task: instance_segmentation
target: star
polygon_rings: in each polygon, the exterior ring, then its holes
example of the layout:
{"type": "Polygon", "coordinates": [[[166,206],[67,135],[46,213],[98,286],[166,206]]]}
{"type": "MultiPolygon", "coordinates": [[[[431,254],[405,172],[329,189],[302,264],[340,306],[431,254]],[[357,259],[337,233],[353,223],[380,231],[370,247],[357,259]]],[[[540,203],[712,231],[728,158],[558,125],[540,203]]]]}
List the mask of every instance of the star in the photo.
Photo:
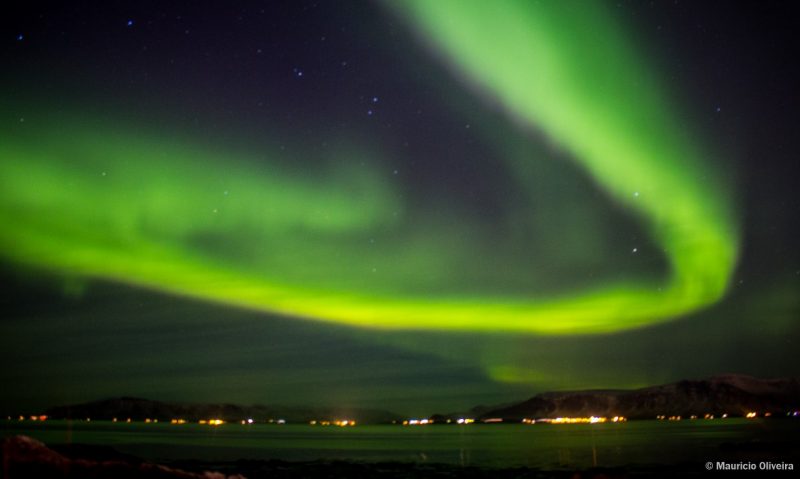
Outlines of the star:
{"type": "Polygon", "coordinates": [[[17,37],[18,42],[19,41],[22,41],[24,38],[23,34],[19,34],[17,37]]]}
{"type": "Polygon", "coordinates": [[[374,96],[372,99],[372,103],[377,103],[378,101],[379,100],[377,96],[374,96]]]}
{"type": "Polygon", "coordinates": [[[637,253],[638,251],[638,249],[639,248],[635,247],[632,249],[632,253],[637,253]]]}
{"type": "Polygon", "coordinates": [[[129,27],[133,26],[134,22],[132,19],[128,19],[126,25],[129,27]]]}

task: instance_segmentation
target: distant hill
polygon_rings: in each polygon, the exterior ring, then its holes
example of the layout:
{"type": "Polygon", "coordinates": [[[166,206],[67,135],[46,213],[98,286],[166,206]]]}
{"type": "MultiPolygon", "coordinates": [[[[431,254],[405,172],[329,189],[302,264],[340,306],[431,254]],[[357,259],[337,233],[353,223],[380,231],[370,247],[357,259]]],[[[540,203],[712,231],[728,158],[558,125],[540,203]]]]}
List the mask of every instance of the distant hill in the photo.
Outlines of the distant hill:
{"type": "Polygon", "coordinates": [[[136,421],[151,419],[168,422],[173,419],[182,419],[193,422],[203,419],[221,419],[227,422],[237,422],[251,418],[258,422],[285,420],[289,423],[306,423],[313,420],[354,420],[360,423],[388,423],[401,417],[391,412],[377,409],[292,407],[257,405],[245,406],[234,404],[197,404],[164,402],[132,397],[119,397],[84,403],[51,408],[45,413],[52,419],[78,419],[89,418],[103,420],[117,419],[122,420],[129,418],[136,421]]]}
{"type": "MultiPolygon", "coordinates": [[[[539,394],[523,402],[491,407],[477,406],[465,414],[433,415],[437,423],[460,417],[471,417],[479,419],[501,418],[507,421],[519,421],[524,418],[586,417],[591,416],[609,417],[623,416],[629,419],[652,419],[658,416],[702,417],[707,414],[741,416],[751,412],[780,414],[800,410],[800,381],[796,378],[762,379],[741,375],[725,375],[702,380],[684,380],[674,383],[631,390],[594,390],[551,392],[539,394]]],[[[179,419],[194,422],[203,419],[218,418],[230,423],[250,419],[259,422],[284,420],[288,423],[305,423],[312,421],[354,420],[358,423],[369,424],[389,423],[402,420],[402,416],[385,410],[352,408],[325,408],[224,404],[199,404],[164,402],[132,397],[121,397],[52,408],[45,413],[53,419],[112,419],[141,421],[149,418],[164,421],[179,419]]]]}
{"type": "Polygon", "coordinates": [[[768,412],[783,414],[800,409],[800,382],[797,378],[763,379],[740,375],[726,375],[703,380],[684,380],[674,383],[633,390],[594,390],[542,393],[518,404],[490,409],[482,414],[481,418],[502,418],[506,420],[519,420],[526,418],[582,417],[595,416],[604,417],[623,416],[630,419],[651,419],[660,415],[689,417],[693,414],[702,418],[705,414],[742,416],[753,410],[761,414],[768,412]]]}

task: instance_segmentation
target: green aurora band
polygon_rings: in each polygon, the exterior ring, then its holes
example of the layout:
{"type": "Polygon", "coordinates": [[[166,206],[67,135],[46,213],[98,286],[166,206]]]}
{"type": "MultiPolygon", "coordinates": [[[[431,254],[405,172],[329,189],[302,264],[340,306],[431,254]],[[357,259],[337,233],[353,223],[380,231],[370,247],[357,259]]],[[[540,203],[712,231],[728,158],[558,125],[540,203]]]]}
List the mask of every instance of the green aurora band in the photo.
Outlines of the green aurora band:
{"type": "MultiPolygon", "coordinates": [[[[343,147],[317,175],[280,167],[282,159],[252,161],[244,152],[220,151],[133,131],[123,131],[74,115],[39,114],[35,134],[26,122],[0,131],[0,242],[5,259],[20,265],[48,270],[70,278],[101,278],[273,313],[368,327],[568,334],[613,332],[669,320],[716,302],[724,294],[738,255],[737,228],[723,188],[701,162],[701,150],[688,139],[650,70],[638,59],[602,6],[593,2],[506,2],[415,0],[387,4],[389,9],[408,21],[464,80],[498,103],[524,126],[542,132],[570,154],[617,203],[640,217],[667,258],[671,274],[658,288],[629,280],[547,299],[497,294],[422,294],[405,291],[399,279],[395,293],[369,287],[370,282],[339,273],[346,263],[369,269],[370,258],[346,242],[379,231],[403,230],[403,199],[377,166],[358,167],[359,160],[370,156],[366,148],[343,147]],[[304,281],[315,269],[329,281],[304,281]],[[212,253],[220,248],[228,251],[224,258],[212,253]]],[[[414,245],[377,250],[384,263],[400,270],[426,269],[436,281],[448,281],[447,260],[458,247],[407,232],[401,239],[414,245]]]]}

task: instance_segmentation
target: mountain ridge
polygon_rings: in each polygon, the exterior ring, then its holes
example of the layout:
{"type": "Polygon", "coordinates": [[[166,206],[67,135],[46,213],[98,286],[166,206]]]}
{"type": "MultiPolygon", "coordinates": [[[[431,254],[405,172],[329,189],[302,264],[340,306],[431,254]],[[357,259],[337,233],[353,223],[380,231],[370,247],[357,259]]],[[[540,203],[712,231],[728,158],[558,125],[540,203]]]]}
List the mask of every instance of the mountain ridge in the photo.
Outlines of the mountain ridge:
{"type": "Polygon", "coordinates": [[[761,379],[745,375],[727,374],[699,380],[681,380],[677,382],[629,390],[619,389],[603,389],[544,392],[510,406],[491,409],[482,415],[480,419],[499,418],[506,420],[520,420],[524,418],[585,417],[593,416],[606,417],[621,416],[631,419],[651,419],[661,416],[703,417],[709,415],[721,416],[725,414],[735,416],[743,416],[751,412],[764,413],[784,413],[800,409],[800,380],[796,378],[761,379]]]}
{"type": "Polygon", "coordinates": [[[169,422],[175,418],[193,422],[201,420],[218,419],[228,422],[246,421],[250,419],[259,422],[274,422],[283,421],[296,423],[300,422],[348,420],[369,423],[386,423],[400,419],[399,415],[385,410],[365,408],[333,407],[296,407],[258,404],[250,405],[241,405],[230,403],[197,403],[165,402],[129,396],[123,396],[77,404],[53,407],[46,411],[47,416],[54,419],[83,419],[88,418],[104,420],[125,420],[129,419],[137,421],[149,419],[169,422]]]}
{"type": "MultiPolygon", "coordinates": [[[[743,416],[751,412],[781,414],[800,410],[800,378],[762,379],[744,375],[726,374],[698,380],[687,380],[635,389],[596,389],[542,392],[520,402],[506,402],[502,405],[476,406],[465,413],[437,414],[430,415],[437,423],[467,417],[479,420],[502,419],[506,422],[516,422],[526,419],[566,417],[609,417],[620,416],[630,419],[653,419],[660,416],[743,416]]],[[[276,422],[280,420],[292,423],[307,423],[313,421],[351,420],[360,423],[382,424],[400,422],[404,419],[401,415],[380,409],[337,407],[309,407],[254,404],[248,406],[229,403],[197,403],[165,402],[128,396],[124,396],[77,404],[50,408],[45,413],[52,419],[86,419],[150,420],[168,421],[179,419],[192,422],[214,418],[229,422],[253,420],[257,422],[276,422]]]]}

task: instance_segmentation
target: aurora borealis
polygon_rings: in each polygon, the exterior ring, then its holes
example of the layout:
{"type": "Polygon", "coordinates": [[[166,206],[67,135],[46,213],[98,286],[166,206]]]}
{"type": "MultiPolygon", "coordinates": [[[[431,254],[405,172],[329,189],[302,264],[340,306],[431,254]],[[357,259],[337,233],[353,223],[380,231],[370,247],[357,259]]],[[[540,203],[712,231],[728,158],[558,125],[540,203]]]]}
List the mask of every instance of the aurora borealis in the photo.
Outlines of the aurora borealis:
{"type": "MultiPolygon", "coordinates": [[[[2,143],[14,149],[3,153],[6,200],[6,250],[13,259],[75,274],[111,279],[267,311],[373,327],[440,328],[568,333],[610,331],[676,317],[717,300],[724,292],[736,260],[737,240],[726,202],[713,180],[700,185],[701,157],[681,137],[656,88],[643,82],[648,68],[638,64],[601,11],[555,5],[534,7],[514,1],[499,9],[478,1],[460,9],[446,2],[410,2],[411,24],[425,25],[450,54],[512,112],[564,144],[614,199],[649,220],[649,227],[670,260],[671,279],[661,292],[632,285],[614,285],[553,300],[472,296],[442,299],[374,293],[360,289],[340,291],[308,288],[305,277],[293,285],[274,267],[257,267],[269,253],[253,248],[247,265],[226,263],[187,244],[187,237],[215,237],[219,242],[234,243],[240,227],[265,249],[309,236],[328,246],[340,234],[369,234],[387,223],[399,223],[391,215],[404,206],[377,173],[348,167],[347,162],[369,156],[366,152],[344,151],[330,182],[343,185],[325,186],[326,177],[308,185],[270,170],[250,173],[242,167],[219,171],[221,163],[237,163],[227,151],[210,154],[187,147],[110,134],[97,125],[46,139],[44,152],[8,138],[2,143]],[[207,165],[200,174],[187,175],[194,160],[207,165]],[[554,32],[592,32],[586,39],[572,33],[567,41],[554,32]],[[604,39],[602,50],[591,43],[598,31],[604,39]],[[492,41],[468,33],[483,28],[492,41]],[[562,79],[587,78],[591,81],[565,83],[562,79]],[[510,52],[505,57],[491,54],[497,49],[510,52]],[[69,171],[60,171],[65,159],[71,163],[69,171]],[[208,198],[213,190],[225,198],[208,198]]],[[[427,269],[432,262],[412,252],[410,261],[427,269]]],[[[340,247],[349,265],[356,254],[340,247]]],[[[417,247],[425,252],[438,249],[436,244],[417,247]]],[[[44,124],[45,136],[60,128],[44,124]]],[[[57,123],[82,123],[66,117],[57,123]]]]}
{"type": "MultiPolygon", "coordinates": [[[[342,401],[370,402],[394,389],[398,368],[424,378],[422,404],[438,404],[468,389],[481,398],[546,387],[615,386],[744,368],[723,353],[691,372],[685,363],[699,346],[684,336],[695,326],[716,340],[720,351],[759,330],[753,351],[763,352],[768,337],[796,338],[798,254],[758,242],[759,221],[749,216],[761,176],[750,174],[749,150],[740,143],[749,119],[715,124],[740,98],[734,81],[716,99],[692,84],[695,69],[731,69],[687,55],[678,36],[651,40],[631,16],[680,30],[691,7],[618,6],[610,3],[454,2],[417,0],[336,6],[301,3],[263,8],[245,3],[223,9],[118,5],[97,11],[78,6],[42,12],[31,6],[6,20],[3,56],[16,67],[4,73],[3,126],[0,130],[0,246],[7,287],[6,362],[45,369],[51,359],[26,352],[24,339],[67,327],[80,331],[80,354],[55,342],[47,346],[64,358],[62,379],[95,362],[84,355],[95,329],[104,342],[117,326],[172,338],[173,346],[155,347],[143,363],[157,380],[133,379],[128,386],[95,370],[89,390],[156,396],[207,395],[192,375],[265,381],[240,397],[255,400],[279,387],[286,401],[342,375],[360,379],[341,384],[342,401]],[[191,374],[159,371],[197,358],[198,327],[239,331],[216,345],[220,351],[191,374]],[[31,322],[26,301],[34,294],[52,298],[38,321],[31,322]],[[284,339],[327,365],[308,370],[283,343],[284,339]],[[678,342],[677,356],[648,348],[658,336],[678,342]],[[759,287],[742,291],[747,276],[763,278],[759,287]],[[350,346],[341,350],[320,339],[329,335],[350,346]],[[357,373],[373,362],[379,366],[364,378],[357,373]],[[607,352],[628,344],[627,354],[607,352]]],[[[796,237],[796,199],[779,185],[770,194],[784,199],[770,239],[789,246],[796,237]]],[[[92,358],[128,370],[142,332],[122,341],[120,352],[95,352],[92,358]]],[[[774,349],[752,372],[797,373],[776,367],[792,343],[774,349]]],[[[24,367],[34,391],[46,391],[46,380],[24,367]]],[[[772,160],[787,183],[794,170],[780,157],[772,160]]],[[[765,135],[750,141],[772,145],[765,135]]],[[[6,381],[22,372],[7,369],[6,381]]]]}

